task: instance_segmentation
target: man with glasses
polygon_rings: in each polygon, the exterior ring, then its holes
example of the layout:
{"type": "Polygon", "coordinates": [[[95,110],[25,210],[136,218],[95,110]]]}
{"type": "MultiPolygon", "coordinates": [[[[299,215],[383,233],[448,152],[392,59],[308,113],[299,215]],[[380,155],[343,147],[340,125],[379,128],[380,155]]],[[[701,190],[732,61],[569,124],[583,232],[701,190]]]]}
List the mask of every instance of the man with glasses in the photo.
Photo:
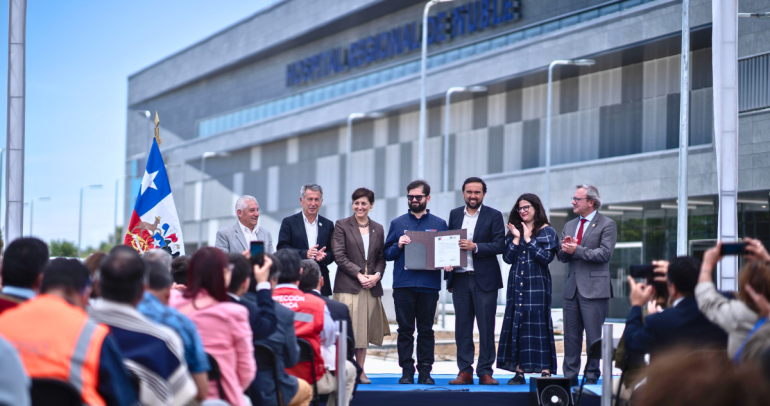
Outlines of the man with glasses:
{"type": "MultiPolygon", "coordinates": [[[[609,264],[617,239],[617,227],[615,221],[597,212],[601,205],[601,198],[596,187],[585,184],[578,186],[572,199],[573,211],[578,217],[566,223],[562,235],[563,239],[561,248],[557,255],[559,261],[568,264],[568,270],[563,292],[563,300],[565,356],[563,366],[564,377],[571,378],[573,385],[577,385],[577,377],[580,371],[583,336],[584,329],[588,345],[601,338],[602,328],[608,309],[608,301],[611,296],[610,273],[609,264]]],[[[599,360],[589,360],[586,372],[586,384],[596,384],[600,375],[599,360]]]]}
{"type": "Polygon", "coordinates": [[[414,384],[415,361],[412,357],[414,345],[414,332],[416,327],[418,333],[417,342],[417,367],[419,384],[436,384],[430,375],[434,359],[434,348],[435,342],[433,326],[441,285],[441,271],[427,270],[404,269],[404,246],[410,243],[410,238],[405,235],[405,231],[447,231],[447,225],[444,220],[431,214],[427,208],[427,204],[430,200],[430,185],[424,180],[415,180],[406,187],[409,211],[391,222],[384,250],[386,260],[395,261],[393,267],[393,295],[398,326],[397,347],[400,365],[403,371],[399,384],[414,384]]]}
{"type": "Polygon", "coordinates": [[[505,229],[502,212],[482,204],[487,188],[486,184],[481,178],[469,177],[463,184],[462,188],[465,205],[452,210],[449,219],[449,228],[453,230],[467,229],[467,238],[459,241],[460,248],[467,251],[467,267],[445,267],[448,272],[447,288],[452,294],[455,311],[455,336],[457,347],[457,361],[459,373],[456,379],[449,381],[450,385],[473,384],[473,363],[475,352],[473,337],[474,320],[478,323],[480,352],[476,371],[481,385],[498,385],[498,381],[492,378],[492,366],[495,361],[495,318],[497,307],[498,292],[503,286],[501,271],[496,255],[505,253],[505,229]]]}

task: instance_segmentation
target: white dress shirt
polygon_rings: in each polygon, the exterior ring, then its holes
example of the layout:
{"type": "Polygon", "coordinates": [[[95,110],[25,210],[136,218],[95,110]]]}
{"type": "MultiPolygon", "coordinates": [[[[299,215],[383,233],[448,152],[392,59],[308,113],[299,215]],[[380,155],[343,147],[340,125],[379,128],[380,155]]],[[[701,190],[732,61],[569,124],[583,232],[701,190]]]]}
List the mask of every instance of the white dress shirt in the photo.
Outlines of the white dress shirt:
{"type": "Polygon", "coordinates": [[[311,223],[308,219],[303,212],[303,217],[305,229],[308,240],[308,248],[311,248],[317,244],[318,228],[318,223],[319,217],[317,214],[315,220],[311,223]]]}
{"type": "MultiPolygon", "coordinates": [[[[466,233],[467,239],[473,241],[474,233],[481,209],[481,204],[473,215],[468,214],[467,205],[464,209],[464,215],[462,224],[461,228],[466,229],[466,233]]],[[[474,271],[472,254],[473,255],[474,251],[468,250],[467,253],[467,267],[460,267],[456,268],[455,272],[460,273],[474,271]]]]}
{"type": "MultiPolygon", "coordinates": [[[[580,229],[580,220],[585,219],[587,220],[584,225],[584,228],[583,233],[585,233],[586,229],[586,228],[591,222],[595,216],[597,212],[595,209],[594,211],[587,216],[585,217],[579,216],[579,220],[576,229],[575,233],[574,238],[577,239],[577,236],[580,229]]],[[[582,236],[581,239],[582,241],[582,236]]]]}
{"type": "Polygon", "coordinates": [[[368,233],[369,234],[362,235],[363,244],[364,248],[365,259],[368,260],[368,252],[370,240],[369,237],[370,234],[368,233]]]}
{"type": "Polygon", "coordinates": [[[259,225],[256,225],[253,230],[249,230],[249,228],[245,226],[239,221],[239,225],[246,241],[247,245],[252,241],[258,241],[257,233],[259,229],[259,225]]]}

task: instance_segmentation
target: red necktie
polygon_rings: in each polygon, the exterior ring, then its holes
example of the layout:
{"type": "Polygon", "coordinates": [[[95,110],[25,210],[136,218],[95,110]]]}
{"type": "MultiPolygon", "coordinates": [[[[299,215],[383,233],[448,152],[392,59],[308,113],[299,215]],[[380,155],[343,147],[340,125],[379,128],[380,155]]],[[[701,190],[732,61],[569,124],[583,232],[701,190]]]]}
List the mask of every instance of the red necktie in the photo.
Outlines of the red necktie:
{"type": "Polygon", "coordinates": [[[584,223],[588,220],[584,218],[580,220],[581,222],[580,226],[578,230],[577,237],[577,245],[579,245],[581,244],[584,226],[584,223]]]}

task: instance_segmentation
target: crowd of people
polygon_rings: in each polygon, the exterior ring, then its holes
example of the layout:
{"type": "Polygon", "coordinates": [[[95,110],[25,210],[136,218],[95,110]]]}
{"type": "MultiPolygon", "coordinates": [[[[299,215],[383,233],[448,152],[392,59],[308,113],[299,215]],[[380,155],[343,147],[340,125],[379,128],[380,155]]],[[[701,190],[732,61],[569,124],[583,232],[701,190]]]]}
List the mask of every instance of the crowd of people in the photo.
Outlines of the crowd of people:
{"type": "MultiPolygon", "coordinates": [[[[243,196],[235,203],[236,224],[217,231],[216,246],[200,248],[189,256],[173,257],[163,249],[139,253],[130,246],[116,246],[108,253],[94,253],[85,260],[50,258],[46,243],[34,238],[19,238],[8,245],[2,258],[0,304],[0,405],[30,405],[30,388],[45,379],[64,383],[88,405],[273,405],[307,406],[315,396],[327,395],[330,405],[340,396],[349,405],[357,384],[372,383],[363,370],[367,348],[391,334],[383,306],[382,278],[388,261],[393,261],[393,297],[398,327],[397,349],[402,383],[435,385],[431,372],[434,361],[434,322],[443,272],[405,267],[405,246],[412,242],[406,231],[467,230],[458,243],[468,265],[442,269],[454,302],[458,374],[450,385],[498,385],[492,366],[515,372],[508,385],[526,384],[526,373],[549,377],[558,373],[551,309],[552,293],[550,263],[556,259],[569,267],[564,288],[564,375],[577,385],[584,335],[589,345],[600,338],[611,292],[609,264],[617,238],[617,224],[599,212],[602,199],[594,185],[577,185],[572,201],[575,218],[566,223],[560,236],[552,226],[538,196],[528,193],[518,197],[505,222],[502,212],[483,204],[488,185],[473,176],[462,183],[464,205],[451,211],[448,222],[429,212],[430,184],[418,179],[407,186],[408,213],[393,219],[388,230],[368,217],[376,201],[373,191],[360,187],[351,196],[352,215],[334,222],[320,215],[324,190],[317,184],[304,185],[300,191],[301,212],[283,219],[276,243],[269,231],[259,226],[259,204],[253,196],[243,196]],[[503,277],[498,255],[510,265],[502,332],[496,349],[495,316],[503,277]],[[250,260],[250,242],[261,241],[266,251],[261,265],[250,260]],[[256,368],[260,352],[273,353],[278,368],[256,368]],[[474,381],[474,323],[478,326],[480,346],[474,381]],[[347,339],[354,350],[338,355],[336,342],[347,339]],[[345,395],[338,394],[338,379],[344,375],[345,395]],[[338,265],[332,288],[328,266],[338,265]],[[339,321],[347,321],[347,332],[339,330],[339,321]],[[344,365],[345,374],[337,373],[338,365],[344,365]]],[[[770,255],[760,241],[746,237],[745,263],[738,276],[739,292],[718,292],[711,273],[721,258],[721,243],[706,252],[702,262],[689,256],[654,262],[655,272],[645,283],[629,278],[631,308],[615,362],[625,373],[614,385],[621,398],[640,404],[762,404],[770,374],[770,289],[770,255]],[[677,397],[678,388],[691,388],[693,393],[677,397]]],[[[598,360],[589,360],[585,370],[586,383],[596,383],[600,375],[598,360]]]]}

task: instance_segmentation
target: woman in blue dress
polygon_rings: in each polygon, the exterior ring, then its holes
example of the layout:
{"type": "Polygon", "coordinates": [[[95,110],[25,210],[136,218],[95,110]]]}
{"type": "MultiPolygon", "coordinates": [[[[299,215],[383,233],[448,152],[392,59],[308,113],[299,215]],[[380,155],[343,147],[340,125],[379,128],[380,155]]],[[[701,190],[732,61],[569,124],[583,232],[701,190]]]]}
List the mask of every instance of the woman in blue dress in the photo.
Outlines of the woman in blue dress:
{"type": "Polygon", "coordinates": [[[506,301],[506,307],[498,351],[497,367],[517,373],[508,381],[508,385],[517,385],[525,383],[524,373],[541,373],[545,377],[556,373],[557,365],[553,327],[550,310],[552,291],[552,284],[549,266],[556,256],[559,246],[558,234],[550,224],[540,200],[536,195],[527,193],[519,197],[509,215],[506,239],[506,250],[503,256],[505,263],[512,264],[509,274],[506,301]]]}

